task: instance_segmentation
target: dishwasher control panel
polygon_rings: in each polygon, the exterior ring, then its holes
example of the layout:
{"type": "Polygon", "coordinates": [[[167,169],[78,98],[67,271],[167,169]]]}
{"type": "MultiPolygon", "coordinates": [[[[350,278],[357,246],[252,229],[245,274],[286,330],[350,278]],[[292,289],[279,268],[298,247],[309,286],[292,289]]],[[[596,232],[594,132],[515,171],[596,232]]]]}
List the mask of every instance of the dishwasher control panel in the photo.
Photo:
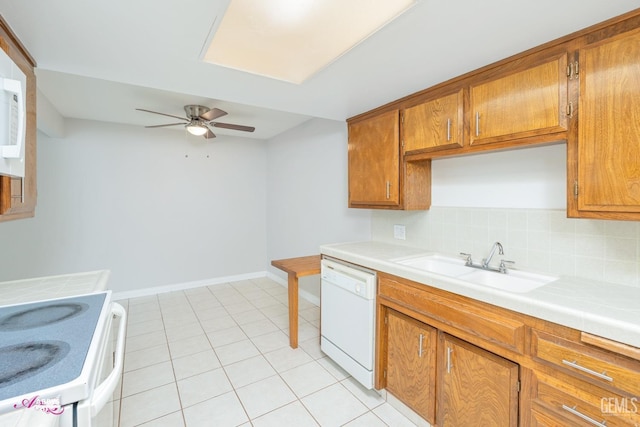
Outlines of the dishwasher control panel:
{"type": "Polygon", "coordinates": [[[367,271],[358,269],[329,260],[323,259],[321,265],[321,280],[329,282],[350,292],[367,299],[374,299],[376,292],[376,276],[374,272],[367,271]]]}

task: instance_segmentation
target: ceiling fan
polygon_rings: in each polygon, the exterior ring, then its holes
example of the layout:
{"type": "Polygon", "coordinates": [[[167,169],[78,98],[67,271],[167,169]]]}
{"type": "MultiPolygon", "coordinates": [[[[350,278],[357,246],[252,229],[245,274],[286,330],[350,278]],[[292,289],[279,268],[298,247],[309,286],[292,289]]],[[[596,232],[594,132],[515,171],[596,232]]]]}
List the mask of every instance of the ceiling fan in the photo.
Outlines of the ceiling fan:
{"type": "Polygon", "coordinates": [[[214,121],[228,113],[218,108],[209,108],[198,105],[186,105],[184,107],[186,114],[186,118],[174,115],[143,109],[137,108],[136,110],[175,118],[185,121],[183,122],[158,125],[144,126],[147,128],[154,128],[180,125],[184,125],[188,132],[197,136],[202,136],[207,139],[217,137],[212,131],[210,127],[215,127],[235,130],[249,132],[253,132],[255,127],[219,122],[214,121]]]}

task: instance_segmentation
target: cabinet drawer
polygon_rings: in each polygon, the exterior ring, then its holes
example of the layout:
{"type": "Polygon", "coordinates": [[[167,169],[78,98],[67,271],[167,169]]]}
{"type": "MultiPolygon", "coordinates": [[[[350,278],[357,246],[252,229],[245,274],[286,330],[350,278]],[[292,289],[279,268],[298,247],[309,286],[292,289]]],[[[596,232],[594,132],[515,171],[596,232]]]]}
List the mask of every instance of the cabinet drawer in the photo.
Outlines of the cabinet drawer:
{"type": "Polygon", "coordinates": [[[524,349],[524,333],[525,327],[523,323],[508,317],[508,313],[501,313],[497,310],[486,310],[475,306],[434,294],[426,290],[422,290],[415,286],[408,283],[404,283],[384,276],[379,276],[379,296],[389,300],[397,302],[441,323],[462,330],[511,350],[522,354],[524,349]]]}
{"type": "Polygon", "coordinates": [[[615,354],[570,341],[544,332],[532,330],[532,346],[531,351],[534,358],[544,361],[571,373],[575,377],[597,384],[608,387],[613,387],[629,393],[634,396],[640,396],[640,363],[615,354]]]}
{"type": "MultiPolygon", "coordinates": [[[[547,419],[564,418],[571,421],[571,425],[600,426],[616,426],[633,427],[639,425],[640,421],[640,403],[637,397],[623,396],[577,380],[568,383],[560,381],[550,377],[538,376],[536,404],[548,409],[560,416],[547,419]]],[[[543,423],[539,425],[547,425],[543,423]]]]}
{"type": "Polygon", "coordinates": [[[571,421],[554,413],[546,411],[545,410],[536,408],[531,411],[531,427],[565,427],[571,425],[571,421]]]}

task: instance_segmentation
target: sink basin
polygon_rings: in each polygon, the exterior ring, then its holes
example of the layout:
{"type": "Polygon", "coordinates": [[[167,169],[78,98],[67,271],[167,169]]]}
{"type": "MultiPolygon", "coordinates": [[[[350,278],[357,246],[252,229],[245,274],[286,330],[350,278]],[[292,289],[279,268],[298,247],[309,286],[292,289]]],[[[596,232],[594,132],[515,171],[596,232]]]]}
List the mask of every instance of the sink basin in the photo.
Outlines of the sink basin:
{"type": "Polygon", "coordinates": [[[478,285],[491,287],[515,293],[524,293],[529,292],[553,281],[557,280],[557,277],[511,269],[505,274],[497,272],[466,266],[464,260],[435,254],[411,258],[395,260],[399,264],[454,278],[478,285]]]}
{"type": "Polygon", "coordinates": [[[447,276],[455,277],[475,271],[473,268],[465,266],[463,260],[454,258],[446,257],[439,255],[429,255],[420,257],[401,260],[397,261],[400,264],[412,267],[447,276]]]}
{"type": "Polygon", "coordinates": [[[514,270],[509,270],[507,274],[483,270],[475,270],[472,272],[458,276],[458,279],[470,282],[476,284],[483,285],[515,293],[526,293],[558,279],[556,277],[514,270]]]}

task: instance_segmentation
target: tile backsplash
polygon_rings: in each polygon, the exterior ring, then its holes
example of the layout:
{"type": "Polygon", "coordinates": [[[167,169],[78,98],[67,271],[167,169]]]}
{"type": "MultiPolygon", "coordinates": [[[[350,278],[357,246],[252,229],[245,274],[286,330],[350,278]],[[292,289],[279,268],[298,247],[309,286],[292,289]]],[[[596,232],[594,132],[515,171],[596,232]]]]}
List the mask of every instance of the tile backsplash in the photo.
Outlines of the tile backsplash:
{"type": "Polygon", "coordinates": [[[626,285],[640,287],[639,273],[640,227],[638,222],[577,219],[567,219],[565,210],[442,207],[433,207],[428,211],[396,211],[376,210],[372,211],[372,240],[409,245],[454,255],[464,252],[472,254],[475,263],[487,256],[494,242],[500,241],[504,248],[504,256],[495,255],[493,263],[499,263],[500,259],[515,261],[515,268],[528,269],[546,273],[573,276],[626,285]],[[393,227],[396,223],[406,225],[406,240],[393,239],[393,227]]]}

